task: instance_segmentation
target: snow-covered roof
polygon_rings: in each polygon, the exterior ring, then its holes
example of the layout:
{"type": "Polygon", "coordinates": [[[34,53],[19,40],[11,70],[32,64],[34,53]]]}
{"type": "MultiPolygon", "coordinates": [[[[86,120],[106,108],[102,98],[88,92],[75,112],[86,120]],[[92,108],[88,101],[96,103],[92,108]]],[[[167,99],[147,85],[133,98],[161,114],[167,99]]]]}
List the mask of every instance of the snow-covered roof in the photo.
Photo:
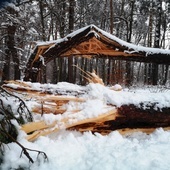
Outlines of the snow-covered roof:
{"type": "MultiPolygon", "coordinates": [[[[129,59],[129,60],[150,62],[165,63],[169,62],[170,64],[170,50],[164,49],[155,48],[151,48],[133,44],[120,39],[117,37],[99,28],[92,24],[91,24],[75,31],[69,34],[63,38],[56,40],[44,42],[38,42],[33,55],[31,60],[35,62],[39,60],[41,55],[44,57],[47,62],[51,60],[55,57],[75,55],[84,55],[82,54],[89,55],[103,55],[113,57],[117,57],[117,59],[129,59]],[[83,43],[88,42],[89,42],[89,38],[94,40],[93,45],[96,43],[98,46],[95,50],[93,49],[89,50],[89,48],[85,53],[84,49],[82,53],[82,48],[84,48],[84,44],[83,43]],[[94,39],[95,36],[95,41],[94,39]]],[[[86,47],[88,44],[86,43],[86,47]]],[[[86,49],[88,48],[87,46],[86,49]]]]}
{"type": "MultiPolygon", "coordinates": [[[[157,48],[146,47],[138,45],[137,45],[130,43],[127,42],[122,40],[115,36],[105,31],[104,31],[93,25],[93,27],[99,31],[100,32],[107,37],[123,46],[128,48],[130,50],[134,50],[131,52],[135,51],[133,52],[146,52],[148,54],[160,54],[158,53],[163,54],[170,54],[170,50],[157,48]]],[[[124,51],[127,52],[129,51],[124,51]]]]}
{"type": "Polygon", "coordinates": [[[94,32],[93,33],[100,38],[100,35],[97,33],[100,33],[106,37],[122,46],[127,48],[127,50],[123,52],[127,53],[142,52],[146,52],[148,54],[166,54],[170,55],[170,50],[166,49],[155,48],[140,46],[142,45],[137,45],[130,43],[129,43],[125,41],[120,39],[114,35],[111,34],[103,30],[92,24],[87,26],[86,26],[75,31],[69,34],[65,37],[61,39],[55,41],[55,43],[49,50],[52,48],[54,48],[59,44],[62,42],[64,42],[68,41],[72,38],[86,30],[90,28],[90,30],[86,36],[90,33],[94,32]]]}
{"type": "Polygon", "coordinates": [[[87,57],[95,56],[100,57],[108,57],[119,60],[127,60],[141,62],[145,62],[163,64],[170,64],[170,50],[164,49],[155,48],[151,48],[133,44],[122,40],[115,36],[99,28],[92,24],[77,30],[69,34],[63,38],[57,40],[45,42],[38,42],[36,47],[35,47],[33,52],[30,57],[27,66],[28,72],[33,68],[38,70],[42,65],[43,63],[46,64],[55,58],[60,57],[78,56],[87,57]]]}

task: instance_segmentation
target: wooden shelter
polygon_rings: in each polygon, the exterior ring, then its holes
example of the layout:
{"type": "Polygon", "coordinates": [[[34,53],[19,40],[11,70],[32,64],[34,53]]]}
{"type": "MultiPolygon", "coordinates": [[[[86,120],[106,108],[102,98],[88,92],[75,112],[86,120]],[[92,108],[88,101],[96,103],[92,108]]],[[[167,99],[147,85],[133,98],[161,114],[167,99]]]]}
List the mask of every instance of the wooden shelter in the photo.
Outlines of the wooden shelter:
{"type": "MultiPolygon", "coordinates": [[[[105,60],[108,59],[107,64],[107,68],[111,67],[111,61],[118,60],[132,61],[136,62],[153,63],[158,67],[159,64],[170,65],[170,50],[165,50],[161,49],[144,47],[128,43],[100,29],[94,25],[89,25],[74,32],[61,39],[54,41],[45,42],[37,44],[35,48],[28,61],[25,73],[24,81],[41,82],[41,83],[45,82],[44,77],[45,72],[45,68],[47,64],[55,59],[61,59],[66,58],[68,59],[66,63],[57,61],[58,66],[63,69],[67,65],[67,68],[64,69],[68,71],[69,76],[65,79],[60,79],[57,81],[66,81],[71,82],[73,75],[76,71],[73,70],[73,65],[77,65],[78,61],[73,59],[73,57],[78,58],[90,59],[91,58],[99,59],[103,59],[103,69],[106,69],[105,60]]],[[[116,68],[112,68],[108,72],[107,78],[100,76],[101,78],[106,79],[108,83],[112,80],[111,74],[115,73],[116,68]]],[[[89,66],[91,69],[95,69],[94,65],[98,62],[96,61],[89,66]]],[[[60,77],[62,77],[67,73],[62,70],[60,73],[60,77]]]]}
{"type": "MultiPolygon", "coordinates": [[[[37,139],[39,136],[46,135],[56,132],[64,128],[68,130],[77,130],[81,132],[89,131],[96,132],[103,134],[107,134],[114,130],[118,130],[123,134],[130,131],[137,131],[139,130],[148,133],[152,132],[155,128],[162,127],[168,131],[170,128],[170,107],[165,105],[161,106],[158,100],[151,101],[144,99],[138,103],[133,104],[133,97],[129,98],[125,92],[124,96],[130,100],[127,104],[118,105],[114,102],[110,102],[110,98],[123,89],[116,89],[118,92],[112,93],[115,89],[113,87],[106,87],[106,91],[113,95],[104,94],[107,98],[98,99],[98,93],[92,97],[87,97],[90,93],[89,88],[78,88],[78,85],[66,83],[69,89],[63,89],[63,87],[56,83],[56,87],[44,84],[39,84],[39,88],[35,82],[45,82],[45,73],[49,71],[47,67],[50,62],[54,62],[54,71],[58,73],[54,74],[54,78],[57,75],[58,79],[57,81],[68,81],[68,82],[86,77],[86,80],[93,83],[97,83],[101,85],[99,89],[104,86],[105,83],[110,83],[116,75],[118,71],[124,76],[131,75],[131,62],[138,62],[138,68],[136,68],[138,75],[140,74],[141,63],[149,64],[149,68],[152,63],[152,74],[161,73],[160,76],[164,77],[163,73],[158,69],[161,64],[161,68],[166,69],[165,74],[168,75],[170,62],[170,50],[166,50],[153,48],[148,48],[131,44],[124,41],[100,29],[93,25],[89,25],[72,33],[61,39],[55,41],[43,42],[36,45],[32,54],[31,55],[27,64],[24,81],[12,81],[4,82],[2,88],[25,101],[30,106],[31,101],[31,113],[36,114],[51,114],[56,115],[60,114],[60,119],[50,123],[48,123],[44,120],[36,121],[23,125],[21,129],[27,133],[27,140],[33,141],[37,139]],[[91,100],[102,101],[102,108],[98,111],[100,112],[97,116],[92,112],[92,117],[84,116],[87,112],[86,107],[91,109],[91,106],[97,107],[101,104],[96,105],[91,100]],[[98,76],[91,71],[93,69],[102,74],[98,76]],[[125,70],[121,71],[124,60],[125,62],[125,70]],[[79,78],[77,73],[81,74],[79,78]],[[81,119],[77,119],[80,115],[81,119]],[[33,81],[31,83],[26,81],[33,81]],[[69,103],[71,107],[68,107],[69,103]]],[[[145,71],[150,73],[151,70],[147,70],[146,66],[145,71]]],[[[166,97],[166,104],[170,99],[166,97]]],[[[9,99],[9,107],[11,103],[9,99]]],[[[120,100],[119,97],[115,99],[120,100]]]]}

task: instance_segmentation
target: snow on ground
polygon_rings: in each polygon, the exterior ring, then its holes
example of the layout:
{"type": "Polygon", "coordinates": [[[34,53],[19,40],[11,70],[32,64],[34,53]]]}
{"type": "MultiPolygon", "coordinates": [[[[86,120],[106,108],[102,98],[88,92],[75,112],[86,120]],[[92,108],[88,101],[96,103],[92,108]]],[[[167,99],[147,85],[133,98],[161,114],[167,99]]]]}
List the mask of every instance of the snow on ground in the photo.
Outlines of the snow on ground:
{"type": "MultiPolygon", "coordinates": [[[[43,151],[48,155],[48,161],[44,161],[43,156],[39,155],[37,158],[37,153],[33,152],[28,152],[35,162],[36,163],[29,163],[28,159],[23,154],[20,158],[21,148],[14,143],[11,143],[5,146],[4,161],[0,168],[2,170],[16,169],[20,167],[24,167],[24,169],[35,170],[44,170],[48,169],[53,170],[124,170],[170,170],[170,150],[169,152],[170,144],[170,131],[165,131],[161,128],[157,128],[152,134],[148,135],[141,132],[137,132],[130,135],[122,136],[117,130],[109,134],[110,135],[103,136],[98,133],[93,134],[90,132],[86,132],[82,134],[76,131],[70,131],[62,130],[56,133],[51,134],[48,136],[42,136],[33,142],[28,142],[25,138],[26,134],[22,131],[19,131],[18,141],[27,148],[43,151]]],[[[120,105],[132,103],[139,107],[141,102],[145,103],[152,102],[158,103],[155,107],[155,109],[163,107],[170,107],[170,90],[148,89],[136,89],[132,90],[126,89],[119,91],[110,90],[110,87],[106,87],[98,84],[90,84],[86,86],[79,86],[62,82],[55,85],[46,84],[44,88],[49,89],[54,92],[56,87],[66,91],[70,90],[74,91],[78,90],[88,92],[79,96],[89,100],[80,106],[74,106],[71,102],[67,106],[68,110],[75,107],[81,107],[81,112],[84,116],[91,117],[101,113],[101,108],[107,104],[118,106],[120,105]]],[[[43,119],[50,120],[56,119],[56,116],[50,114],[43,117],[43,119]]],[[[42,88],[42,85],[38,84],[33,84],[34,88],[42,88]]],[[[27,101],[27,105],[31,108],[31,102],[27,101]]],[[[62,116],[59,114],[58,119],[62,116]]],[[[77,119],[81,119],[81,117],[77,117],[77,119]]],[[[35,115],[34,118],[38,119],[35,115]]]]}
{"type": "Polygon", "coordinates": [[[18,139],[24,146],[33,149],[37,149],[46,152],[48,157],[48,161],[44,161],[41,155],[37,158],[37,153],[30,152],[30,156],[35,160],[36,160],[34,164],[28,162],[28,159],[24,155],[20,157],[21,150],[16,144],[12,143],[6,146],[5,153],[5,161],[3,165],[1,165],[1,170],[7,170],[12,167],[13,169],[18,168],[21,166],[25,169],[27,168],[31,170],[48,170],[46,169],[55,170],[170,170],[170,150],[169,152],[170,145],[170,132],[163,131],[161,128],[156,130],[153,134],[149,135],[144,134],[139,132],[132,135],[126,137],[121,135],[116,131],[111,133],[107,136],[103,136],[97,133],[94,136],[92,133],[88,132],[81,134],[77,132],[71,132],[63,131],[50,137],[41,137],[32,143],[27,141],[20,134],[20,139],[18,139]]]}

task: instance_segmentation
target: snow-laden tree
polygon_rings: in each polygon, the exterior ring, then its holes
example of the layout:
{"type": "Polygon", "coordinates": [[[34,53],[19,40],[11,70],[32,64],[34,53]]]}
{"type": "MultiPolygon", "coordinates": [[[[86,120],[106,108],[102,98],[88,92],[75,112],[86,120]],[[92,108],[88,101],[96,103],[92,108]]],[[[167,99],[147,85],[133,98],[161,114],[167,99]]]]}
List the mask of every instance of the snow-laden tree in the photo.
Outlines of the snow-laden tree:
{"type": "Polygon", "coordinates": [[[5,6],[0,9],[1,18],[0,16],[1,23],[0,28],[0,40],[1,38],[0,44],[2,48],[1,49],[1,70],[3,70],[3,77],[1,77],[5,80],[14,79],[20,79],[21,77],[21,73],[23,69],[23,66],[25,66],[26,57],[27,57],[30,50],[30,42],[32,42],[34,37],[35,41],[35,33],[37,36],[37,33],[35,29],[31,25],[37,20],[29,20],[35,16],[31,14],[32,10],[30,10],[29,1],[26,2],[21,4],[17,3],[14,1],[13,3],[9,3],[5,6]],[[29,13],[28,12],[29,9],[29,13]]]}

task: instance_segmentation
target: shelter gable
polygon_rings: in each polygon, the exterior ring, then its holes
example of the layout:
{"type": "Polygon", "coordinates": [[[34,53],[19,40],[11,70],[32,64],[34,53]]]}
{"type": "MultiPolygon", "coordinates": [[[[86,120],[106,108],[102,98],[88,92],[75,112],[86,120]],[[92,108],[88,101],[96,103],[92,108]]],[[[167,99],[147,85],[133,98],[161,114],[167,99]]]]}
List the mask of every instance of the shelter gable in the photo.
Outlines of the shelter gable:
{"type": "Polygon", "coordinates": [[[97,55],[114,56],[128,56],[128,54],[124,54],[126,53],[121,49],[123,48],[119,48],[117,44],[112,43],[112,44],[105,38],[106,39],[100,38],[98,38],[94,36],[92,38],[86,41],[82,42],[74,47],[73,47],[61,55],[61,57],[67,57],[75,55],[90,56],[87,58],[91,58],[92,55],[97,55]]]}

